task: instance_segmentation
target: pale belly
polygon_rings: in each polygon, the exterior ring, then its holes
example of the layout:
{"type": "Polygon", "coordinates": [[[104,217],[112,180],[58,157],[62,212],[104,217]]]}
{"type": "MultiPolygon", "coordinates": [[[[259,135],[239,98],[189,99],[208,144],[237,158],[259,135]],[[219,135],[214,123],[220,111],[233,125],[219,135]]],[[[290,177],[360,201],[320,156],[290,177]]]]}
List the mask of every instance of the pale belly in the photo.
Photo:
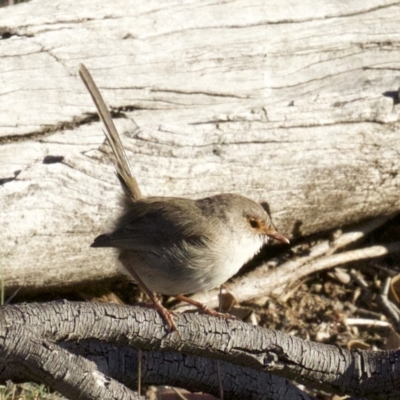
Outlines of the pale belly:
{"type": "Polygon", "coordinates": [[[258,253],[264,242],[263,238],[255,237],[243,237],[239,242],[226,244],[224,248],[230,250],[222,252],[220,248],[210,248],[204,249],[200,252],[185,252],[185,257],[181,257],[181,252],[177,251],[171,252],[166,256],[161,257],[157,254],[142,253],[144,254],[132,253],[132,257],[137,256],[137,262],[134,263],[135,267],[135,271],[146,286],[151,290],[159,294],[172,295],[188,294],[211,289],[221,285],[238,272],[240,268],[256,254],[258,253]]]}

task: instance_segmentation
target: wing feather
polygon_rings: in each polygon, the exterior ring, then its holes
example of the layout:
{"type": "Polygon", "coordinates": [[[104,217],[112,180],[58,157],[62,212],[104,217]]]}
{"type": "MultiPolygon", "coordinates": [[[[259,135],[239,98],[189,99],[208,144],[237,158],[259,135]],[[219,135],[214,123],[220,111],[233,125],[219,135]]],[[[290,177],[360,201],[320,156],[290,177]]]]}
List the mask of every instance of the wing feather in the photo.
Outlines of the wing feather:
{"type": "Polygon", "coordinates": [[[195,201],[181,198],[151,197],[150,198],[142,199],[132,203],[127,211],[120,217],[115,230],[111,233],[98,236],[91,247],[114,247],[122,249],[141,251],[152,251],[155,247],[165,247],[178,246],[184,242],[186,244],[204,242],[208,237],[207,232],[204,228],[204,222],[205,218],[195,201]]]}

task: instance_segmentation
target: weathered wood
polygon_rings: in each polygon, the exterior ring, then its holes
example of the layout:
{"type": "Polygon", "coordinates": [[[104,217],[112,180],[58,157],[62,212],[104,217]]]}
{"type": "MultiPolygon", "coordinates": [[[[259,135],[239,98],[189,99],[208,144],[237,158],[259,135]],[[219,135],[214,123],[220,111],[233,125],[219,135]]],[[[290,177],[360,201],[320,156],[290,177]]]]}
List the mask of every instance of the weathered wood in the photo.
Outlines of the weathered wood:
{"type": "MultiPolygon", "coordinates": [[[[73,378],[84,388],[105,392],[104,376],[96,369],[133,389],[136,389],[136,365],[131,362],[132,348],[150,352],[156,351],[184,353],[185,358],[169,359],[168,374],[161,373],[157,382],[170,384],[179,381],[179,386],[200,390],[195,381],[203,385],[202,390],[215,394],[218,380],[213,372],[205,368],[194,368],[190,377],[177,379],[185,365],[191,367],[195,357],[205,357],[231,363],[245,368],[230,368],[232,374],[240,377],[235,383],[236,389],[227,381],[227,398],[301,399],[301,393],[288,382],[267,377],[267,373],[298,382],[309,389],[316,388],[330,393],[345,394],[374,399],[398,400],[400,392],[399,370],[400,360],[398,350],[380,351],[350,350],[322,343],[307,341],[288,334],[258,327],[244,322],[228,320],[199,314],[178,314],[175,318],[179,332],[166,332],[161,318],[156,311],[143,307],[121,306],[111,304],[67,302],[10,305],[2,308],[3,323],[0,327],[0,363],[7,366],[0,370],[0,384],[11,378],[24,367],[28,366],[37,373],[33,376],[43,378],[43,368],[47,376],[55,374],[58,379],[51,382],[60,385],[64,379],[71,386],[73,378]],[[78,362],[79,369],[86,372],[81,378],[64,373],[66,366],[78,362]],[[40,357],[29,357],[25,362],[26,348],[37,354],[47,353],[48,357],[43,364],[40,357]],[[87,360],[65,354],[65,349],[75,352],[94,361],[88,365],[87,360]],[[62,346],[67,341],[67,346],[57,354],[57,343],[62,346]],[[92,384],[93,376],[99,378],[96,387],[92,384]],[[258,374],[247,373],[246,369],[254,369],[258,374]],[[21,349],[21,338],[27,345],[21,349]],[[249,394],[239,397],[237,392],[249,394]],[[32,339],[41,338],[40,342],[32,339]]],[[[222,381],[224,384],[226,367],[223,363],[220,368],[222,381]]],[[[146,359],[142,364],[144,379],[148,377],[146,359]]],[[[157,373],[162,366],[149,365],[153,373],[157,373]]]]}
{"type": "Polygon", "coordinates": [[[83,357],[72,354],[54,343],[36,335],[34,331],[19,324],[12,324],[14,326],[2,327],[1,352],[0,359],[5,368],[1,368],[4,373],[2,381],[4,384],[8,377],[12,380],[18,382],[34,381],[40,383],[44,383],[71,399],[78,398],[83,400],[104,399],[144,400],[144,398],[133,392],[124,385],[99,371],[96,364],[83,357]]]}
{"type": "Polygon", "coordinates": [[[309,0],[300,4],[262,5],[246,1],[226,3],[136,1],[131,4],[121,1],[108,4],[88,1],[78,7],[71,1],[36,0],[0,11],[0,55],[0,83],[3,105],[0,110],[0,199],[1,253],[3,277],[8,288],[70,285],[78,282],[113,276],[117,270],[113,251],[88,248],[94,237],[107,230],[118,212],[118,186],[99,123],[90,123],[87,112],[95,112],[91,100],[77,74],[78,64],[84,62],[91,71],[105,98],[120,114],[117,123],[140,184],[146,194],[200,197],[221,192],[239,192],[258,201],[269,203],[276,224],[283,233],[294,236],[305,235],[400,210],[400,167],[399,109],[397,105],[399,20],[400,5],[387,1],[354,1],[350,4],[326,0],[316,7],[309,0]]]}

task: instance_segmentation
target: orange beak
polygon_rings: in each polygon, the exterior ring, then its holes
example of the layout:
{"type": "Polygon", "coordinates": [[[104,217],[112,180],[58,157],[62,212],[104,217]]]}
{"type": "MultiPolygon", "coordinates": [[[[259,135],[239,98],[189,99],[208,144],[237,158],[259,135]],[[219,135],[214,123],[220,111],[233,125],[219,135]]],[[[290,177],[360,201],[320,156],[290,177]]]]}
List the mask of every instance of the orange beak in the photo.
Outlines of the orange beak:
{"type": "Polygon", "coordinates": [[[270,228],[265,228],[263,233],[268,237],[284,243],[288,244],[291,242],[286,237],[279,233],[273,228],[272,227],[270,228]]]}

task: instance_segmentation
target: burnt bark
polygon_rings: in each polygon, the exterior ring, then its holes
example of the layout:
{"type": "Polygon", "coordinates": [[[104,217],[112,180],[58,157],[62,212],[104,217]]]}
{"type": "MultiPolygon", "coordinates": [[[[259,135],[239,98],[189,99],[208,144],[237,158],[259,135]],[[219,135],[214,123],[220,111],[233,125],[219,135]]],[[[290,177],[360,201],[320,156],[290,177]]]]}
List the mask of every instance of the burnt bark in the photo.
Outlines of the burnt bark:
{"type": "MultiPolygon", "coordinates": [[[[13,361],[28,354],[37,354],[42,361],[35,366],[17,363],[17,371],[29,371],[26,376],[42,379],[44,366],[54,374],[53,368],[63,367],[58,373],[57,379],[70,376],[63,372],[75,367],[76,360],[80,361],[78,367],[91,371],[91,376],[110,376],[134,389],[136,385],[134,359],[136,355],[131,349],[138,349],[155,354],[145,354],[143,366],[145,383],[179,382],[179,386],[216,393],[216,376],[211,377],[210,366],[213,360],[221,360],[223,382],[232,398],[255,392],[252,398],[287,399],[307,398],[286,381],[270,377],[271,374],[304,384],[308,387],[322,389],[334,393],[364,396],[373,399],[397,399],[400,393],[399,377],[400,361],[398,351],[351,351],[333,346],[310,342],[288,335],[236,321],[224,320],[197,314],[179,314],[176,318],[178,332],[167,332],[159,316],[154,310],[138,307],[119,306],[110,304],[54,302],[50,303],[6,306],[2,309],[2,334],[1,357],[3,368],[0,377],[2,381],[13,377],[9,366],[5,363],[16,342],[13,338],[25,337],[19,333],[26,328],[42,340],[40,347],[58,357],[56,364],[45,362],[51,358],[26,345],[25,353],[13,352],[13,361]],[[245,388],[235,380],[226,380],[225,374],[229,376],[239,376],[245,380],[254,381],[255,386],[246,383],[245,388]],[[166,369],[154,379],[154,363],[160,362],[157,368],[166,369]],[[57,354],[55,343],[65,349],[57,354]],[[64,355],[67,350],[80,356],[64,355]],[[119,361],[126,358],[127,365],[121,365],[119,361]],[[283,392],[277,393],[277,387],[284,388],[283,392]],[[196,357],[205,357],[209,360],[197,360],[196,357]],[[293,397],[279,397],[284,393],[293,397]],[[39,369],[33,373],[34,367],[39,369]],[[183,355],[172,354],[178,352],[183,355]]],[[[86,383],[84,387],[94,385],[98,388],[98,381],[86,383]]],[[[103,382],[113,382],[111,378],[98,378],[103,382]]],[[[20,373],[13,378],[21,378],[20,373]]]]}

